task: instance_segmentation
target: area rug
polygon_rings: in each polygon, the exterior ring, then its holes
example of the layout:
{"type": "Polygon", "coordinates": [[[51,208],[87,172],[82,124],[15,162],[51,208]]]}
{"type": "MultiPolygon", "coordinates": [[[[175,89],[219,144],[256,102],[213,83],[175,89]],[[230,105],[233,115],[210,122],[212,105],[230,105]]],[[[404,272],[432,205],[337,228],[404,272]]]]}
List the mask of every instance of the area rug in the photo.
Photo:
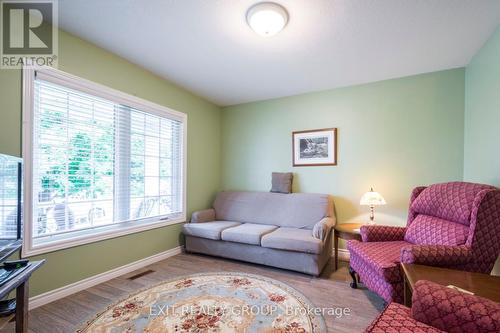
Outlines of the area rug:
{"type": "Polygon", "coordinates": [[[262,276],[239,273],[228,273],[211,273],[192,275],[163,282],[152,287],[142,290],[111,306],[88,321],[78,333],[94,333],[143,332],[152,333],[195,332],[199,333],[228,332],[247,333],[251,332],[270,333],[294,332],[299,333],[322,333],[327,331],[323,317],[304,296],[286,284],[262,276]]]}

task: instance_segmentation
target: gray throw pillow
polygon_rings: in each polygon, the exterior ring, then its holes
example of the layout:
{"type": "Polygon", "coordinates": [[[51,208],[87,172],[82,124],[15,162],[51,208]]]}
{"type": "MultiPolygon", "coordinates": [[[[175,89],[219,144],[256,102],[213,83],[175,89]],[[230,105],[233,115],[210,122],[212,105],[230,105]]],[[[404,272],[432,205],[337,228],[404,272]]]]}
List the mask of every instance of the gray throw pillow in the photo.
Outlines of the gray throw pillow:
{"type": "Polygon", "coordinates": [[[270,192],[280,193],[284,193],[287,194],[292,192],[293,173],[289,172],[287,173],[283,173],[273,172],[272,175],[272,188],[270,192]]]}

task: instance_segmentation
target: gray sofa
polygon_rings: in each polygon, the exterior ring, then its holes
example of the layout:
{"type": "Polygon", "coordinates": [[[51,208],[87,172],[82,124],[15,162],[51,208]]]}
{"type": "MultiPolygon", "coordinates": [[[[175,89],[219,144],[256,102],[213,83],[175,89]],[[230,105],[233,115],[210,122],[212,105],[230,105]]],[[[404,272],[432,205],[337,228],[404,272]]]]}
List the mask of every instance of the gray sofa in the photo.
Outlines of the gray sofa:
{"type": "Polygon", "coordinates": [[[183,231],[186,239],[185,246],[187,252],[207,254],[287,269],[318,276],[331,256],[332,248],[332,229],[335,224],[334,204],[330,196],[323,194],[313,194],[299,193],[287,194],[264,192],[222,192],[217,195],[213,208],[192,213],[191,223],[184,224],[183,231]]]}

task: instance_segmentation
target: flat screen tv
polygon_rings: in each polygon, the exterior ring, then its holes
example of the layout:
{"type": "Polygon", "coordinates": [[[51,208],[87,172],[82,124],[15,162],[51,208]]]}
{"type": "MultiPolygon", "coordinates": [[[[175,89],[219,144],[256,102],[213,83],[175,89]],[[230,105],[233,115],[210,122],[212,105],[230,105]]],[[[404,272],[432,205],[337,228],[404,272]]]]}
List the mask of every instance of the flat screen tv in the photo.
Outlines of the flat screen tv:
{"type": "Polygon", "coordinates": [[[22,243],[21,239],[22,235],[22,224],[23,172],[23,168],[22,159],[17,157],[0,154],[0,262],[5,260],[9,256],[16,251],[19,250],[22,243]]]}

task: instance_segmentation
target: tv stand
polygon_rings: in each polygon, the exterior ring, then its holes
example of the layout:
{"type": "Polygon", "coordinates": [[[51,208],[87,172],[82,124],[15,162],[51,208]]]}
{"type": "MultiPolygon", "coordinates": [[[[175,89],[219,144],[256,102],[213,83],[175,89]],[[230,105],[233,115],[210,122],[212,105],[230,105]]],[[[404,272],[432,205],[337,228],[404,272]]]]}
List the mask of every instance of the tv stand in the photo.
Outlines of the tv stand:
{"type": "MultiPolygon", "coordinates": [[[[37,261],[29,262],[27,266],[24,270],[0,287],[0,299],[1,299],[8,295],[12,290],[16,289],[15,311],[16,329],[16,333],[28,333],[28,324],[29,284],[29,279],[32,273],[42,266],[46,260],[37,261]]],[[[12,307],[13,304],[9,305],[12,307]]]]}

